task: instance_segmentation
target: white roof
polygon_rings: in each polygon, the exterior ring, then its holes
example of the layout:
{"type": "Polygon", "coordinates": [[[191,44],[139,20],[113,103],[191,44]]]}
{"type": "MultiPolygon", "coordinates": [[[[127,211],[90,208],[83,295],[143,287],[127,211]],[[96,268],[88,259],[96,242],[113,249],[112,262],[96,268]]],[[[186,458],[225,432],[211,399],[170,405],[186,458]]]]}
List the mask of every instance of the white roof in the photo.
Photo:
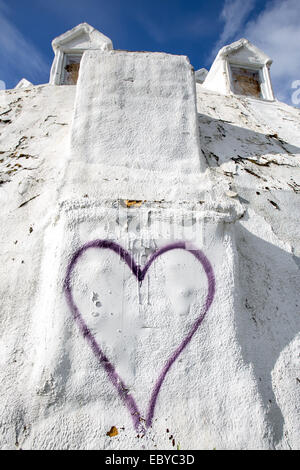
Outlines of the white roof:
{"type": "Polygon", "coordinates": [[[267,64],[271,65],[273,60],[268,56],[261,50],[253,44],[248,40],[242,37],[241,39],[229,45],[227,45],[220,49],[217,55],[215,60],[222,58],[228,58],[235,55],[240,49],[246,49],[250,54],[250,56],[254,57],[258,65],[259,64],[267,64]]]}
{"type": "Polygon", "coordinates": [[[52,41],[52,46],[54,51],[60,48],[64,49],[69,48],[96,49],[105,50],[112,49],[112,43],[111,39],[106,36],[87,23],[81,23],[72,29],[59,36],[52,41]]]}

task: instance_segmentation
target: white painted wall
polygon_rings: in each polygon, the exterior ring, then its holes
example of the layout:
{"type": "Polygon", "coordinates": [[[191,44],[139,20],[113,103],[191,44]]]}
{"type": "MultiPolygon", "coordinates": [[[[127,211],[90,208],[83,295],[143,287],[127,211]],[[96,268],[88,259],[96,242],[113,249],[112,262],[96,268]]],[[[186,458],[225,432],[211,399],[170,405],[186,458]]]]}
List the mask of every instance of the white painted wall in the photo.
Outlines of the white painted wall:
{"type": "Polygon", "coordinates": [[[33,86],[33,84],[26,79],[24,78],[20,80],[16,86],[15,89],[23,88],[27,88],[31,86],[33,86]]]}
{"type": "Polygon", "coordinates": [[[151,170],[163,173],[196,173],[203,169],[197,126],[195,88],[194,74],[187,58],[157,53],[131,53],[120,51],[112,51],[108,53],[96,52],[86,52],[82,60],[76,98],[73,127],[71,137],[71,153],[72,159],[95,164],[104,164],[111,167],[123,167],[132,169],[151,170]]]}
{"type": "MultiPolygon", "coordinates": [[[[0,401],[0,444],[2,449],[104,448],[109,449],[191,449],[278,449],[299,448],[299,377],[297,365],[299,350],[299,190],[300,184],[299,111],[286,105],[219,95],[197,85],[197,117],[191,69],[185,58],[149,53],[87,53],[77,87],[34,87],[0,92],[0,194],[3,209],[0,216],[1,240],[0,288],[3,301],[0,343],[2,397],[0,401]],[[153,422],[144,437],[134,429],[131,415],[74,319],[63,286],[72,256],[84,243],[98,239],[111,239],[123,246],[141,266],[159,248],[182,239],[191,242],[209,258],[216,280],[215,296],[202,324],[166,376],[157,398],[153,422]],[[115,425],[120,433],[115,438],[105,435],[115,425]],[[193,127],[197,123],[201,150],[193,127]],[[130,207],[127,201],[135,199],[141,202],[130,207]]],[[[141,286],[124,262],[108,250],[90,248],[79,261],[71,275],[72,292],[82,317],[128,387],[144,418],[151,393],[165,360],[187,333],[205,301],[208,284],[203,268],[190,252],[177,249],[162,255],[152,264],[141,286]]]]}

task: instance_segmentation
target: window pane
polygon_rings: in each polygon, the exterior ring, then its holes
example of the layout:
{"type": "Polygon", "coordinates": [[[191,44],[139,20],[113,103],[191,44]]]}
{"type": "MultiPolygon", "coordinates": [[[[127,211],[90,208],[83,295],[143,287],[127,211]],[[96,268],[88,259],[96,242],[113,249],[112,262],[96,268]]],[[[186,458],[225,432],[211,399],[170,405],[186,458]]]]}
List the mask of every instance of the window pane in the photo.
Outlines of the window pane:
{"type": "Polygon", "coordinates": [[[64,69],[63,73],[63,77],[62,84],[65,85],[76,85],[77,83],[80,65],[81,57],[83,56],[79,55],[67,55],[66,57],[64,69]]]}
{"type": "Polygon", "coordinates": [[[252,96],[258,98],[262,98],[261,89],[261,82],[260,77],[259,70],[246,69],[246,68],[231,66],[232,77],[233,85],[233,90],[236,94],[248,96],[252,96]]]}

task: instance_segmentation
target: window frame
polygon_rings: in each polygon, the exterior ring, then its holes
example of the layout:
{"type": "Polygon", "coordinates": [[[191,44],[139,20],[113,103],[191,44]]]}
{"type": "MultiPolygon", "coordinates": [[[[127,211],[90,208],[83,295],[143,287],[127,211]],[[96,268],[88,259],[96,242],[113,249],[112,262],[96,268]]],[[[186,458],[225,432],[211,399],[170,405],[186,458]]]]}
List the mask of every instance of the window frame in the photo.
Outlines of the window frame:
{"type": "Polygon", "coordinates": [[[228,61],[227,63],[229,80],[230,82],[230,89],[231,93],[237,96],[250,99],[261,100],[274,101],[272,89],[270,91],[270,81],[269,70],[266,65],[258,64],[252,64],[238,63],[228,61]],[[241,68],[247,70],[258,72],[259,76],[261,93],[261,97],[256,97],[251,95],[247,95],[239,94],[234,91],[234,87],[232,71],[232,67],[241,68]]]}
{"type": "Polygon", "coordinates": [[[74,57],[80,57],[79,65],[81,62],[81,60],[83,55],[83,51],[74,51],[74,50],[69,52],[65,51],[64,50],[63,57],[61,70],[60,83],[61,85],[70,86],[76,86],[76,84],[74,85],[72,85],[64,83],[65,79],[65,68],[67,64],[67,59],[69,56],[74,57]]]}

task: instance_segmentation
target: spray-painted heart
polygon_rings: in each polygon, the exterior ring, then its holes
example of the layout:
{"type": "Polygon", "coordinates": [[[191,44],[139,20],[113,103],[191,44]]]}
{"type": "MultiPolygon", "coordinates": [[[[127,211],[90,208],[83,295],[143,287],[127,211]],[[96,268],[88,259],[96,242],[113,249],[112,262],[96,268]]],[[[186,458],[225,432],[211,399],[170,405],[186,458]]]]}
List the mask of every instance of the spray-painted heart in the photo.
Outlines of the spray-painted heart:
{"type": "Polygon", "coordinates": [[[154,414],[154,410],[159,392],[163,382],[169,370],[178,357],[190,341],[202,322],[212,303],[215,293],[215,279],[212,267],[209,261],[201,251],[196,249],[187,248],[186,243],[182,241],[167,245],[153,253],[143,268],[137,265],[132,257],[126,250],[116,243],[108,240],[95,240],[84,245],[76,251],[72,258],[68,267],[64,285],[67,301],[74,317],[83,335],[89,343],[95,355],[106,371],[110,380],[115,387],[124,403],[127,407],[131,414],[136,431],[145,431],[141,423],[141,415],[133,397],[128,391],[126,386],[116,371],[113,365],[105,355],[84,320],[75,302],[72,294],[71,279],[72,272],[81,256],[90,248],[110,249],[119,255],[127,264],[139,282],[143,281],[148,270],[156,258],[170,250],[179,249],[185,250],[191,253],[202,265],[208,280],[208,291],[205,303],[202,311],[192,326],[189,332],[178,347],[171,355],[166,362],[156,382],[151,395],[146,416],[146,428],[151,426],[154,414]]]}

